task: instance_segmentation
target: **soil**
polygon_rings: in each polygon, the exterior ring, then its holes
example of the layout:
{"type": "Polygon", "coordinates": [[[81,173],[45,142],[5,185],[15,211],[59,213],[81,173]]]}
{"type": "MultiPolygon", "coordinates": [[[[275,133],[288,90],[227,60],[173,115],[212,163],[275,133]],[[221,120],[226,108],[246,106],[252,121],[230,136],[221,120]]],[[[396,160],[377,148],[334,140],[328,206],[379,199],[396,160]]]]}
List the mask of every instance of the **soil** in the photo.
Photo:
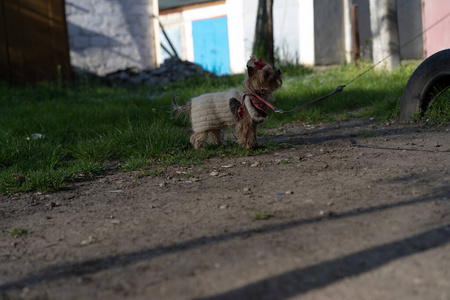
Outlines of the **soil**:
{"type": "Polygon", "coordinates": [[[287,148],[253,156],[210,159],[192,167],[154,166],[146,172],[114,172],[98,178],[72,183],[65,190],[47,194],[33,193],[0,197],[0,299],[322,299],[450,299],[450,126],[386,124],[364,119],[327,124],[289,124],[269,133],[261,142],[284,143],[287,148]],[[31,230],[29,234],[10,234],[13,227],[31,230]]]}

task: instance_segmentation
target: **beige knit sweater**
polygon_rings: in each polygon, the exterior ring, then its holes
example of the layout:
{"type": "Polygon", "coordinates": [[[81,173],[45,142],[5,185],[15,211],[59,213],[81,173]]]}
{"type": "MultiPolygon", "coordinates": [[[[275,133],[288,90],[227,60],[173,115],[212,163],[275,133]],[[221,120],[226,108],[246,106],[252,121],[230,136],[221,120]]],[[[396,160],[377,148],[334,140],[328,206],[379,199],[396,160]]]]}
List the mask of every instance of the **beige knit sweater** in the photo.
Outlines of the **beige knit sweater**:
{"type": "Polygon", "coordinates": [[[226,92],[212,93],[199,96],[191,100],[191,116],[192,128],[194,132],[201,132],[213,130],[219,130],[235,124],[236,120],[230,108],[230,103],[233,98],[241,102],[243,98],[244,94],[241,90],[233,89],[226,92]]]}

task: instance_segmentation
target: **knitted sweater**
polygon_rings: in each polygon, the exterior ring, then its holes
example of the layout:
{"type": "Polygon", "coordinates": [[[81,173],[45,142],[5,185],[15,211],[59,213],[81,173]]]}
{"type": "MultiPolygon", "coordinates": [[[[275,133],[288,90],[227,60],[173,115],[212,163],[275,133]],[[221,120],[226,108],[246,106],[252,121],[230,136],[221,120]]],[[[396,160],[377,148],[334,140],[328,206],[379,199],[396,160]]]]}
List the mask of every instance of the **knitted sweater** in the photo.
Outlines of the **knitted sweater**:
{"type": "Polygon", "coordinates": [[[212,93],[199,96],[191,100],[191,116],[192,128],[194,132],[202,132],[212,130],[219,130],[235,124],[237,119],[230,109],[230,104],[233,98],[241,103],[244,95],[242,91],[235,89],[233,89],[226,92],[212,93]]]}

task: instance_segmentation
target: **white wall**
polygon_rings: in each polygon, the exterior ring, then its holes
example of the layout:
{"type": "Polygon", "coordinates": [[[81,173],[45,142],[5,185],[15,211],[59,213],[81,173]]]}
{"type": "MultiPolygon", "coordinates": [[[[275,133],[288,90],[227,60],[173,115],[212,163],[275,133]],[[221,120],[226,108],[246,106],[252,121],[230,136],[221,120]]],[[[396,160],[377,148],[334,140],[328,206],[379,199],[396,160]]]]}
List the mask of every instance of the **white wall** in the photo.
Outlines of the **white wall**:
{"type": "Polygon", "coordinates": [[[102,75],[127,67],[152,68],[157,66],[156,58],[159,54],[159,47],[154,47],[159,44],[159,36],[154,33],[158,27],[153,16],[158,14],[157,0],[66,0],[66,13],[68,28],[71,64],[76,68],[102,75]]]}
{"type": "MultiPolygon", "coordinates": [[[[314,9],[313,0],[275,0],[273,9],[274,43],[275,51],[281,60],[308,65],[314,65],[314,9]]],[[[252,47],[255,31],[258,0],[243,0],[244,35],[244,41],[245,57],[252,55],[252,47]]]]}

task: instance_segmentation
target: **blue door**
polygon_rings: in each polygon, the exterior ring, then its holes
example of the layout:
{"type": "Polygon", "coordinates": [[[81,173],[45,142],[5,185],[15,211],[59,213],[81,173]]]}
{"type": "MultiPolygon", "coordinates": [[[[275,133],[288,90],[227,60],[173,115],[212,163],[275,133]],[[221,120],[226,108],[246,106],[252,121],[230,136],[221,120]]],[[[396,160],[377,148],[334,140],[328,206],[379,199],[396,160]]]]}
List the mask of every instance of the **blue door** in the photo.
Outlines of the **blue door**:
{"type": "Polygon", "coordinates": [[[225,17],[195,21],[192,22],[193,39],[194,47],[194,61],[199,64],[205,69],[218,75],[230,74],[229,46],[228,41],[227,18],[225,17]]]}

